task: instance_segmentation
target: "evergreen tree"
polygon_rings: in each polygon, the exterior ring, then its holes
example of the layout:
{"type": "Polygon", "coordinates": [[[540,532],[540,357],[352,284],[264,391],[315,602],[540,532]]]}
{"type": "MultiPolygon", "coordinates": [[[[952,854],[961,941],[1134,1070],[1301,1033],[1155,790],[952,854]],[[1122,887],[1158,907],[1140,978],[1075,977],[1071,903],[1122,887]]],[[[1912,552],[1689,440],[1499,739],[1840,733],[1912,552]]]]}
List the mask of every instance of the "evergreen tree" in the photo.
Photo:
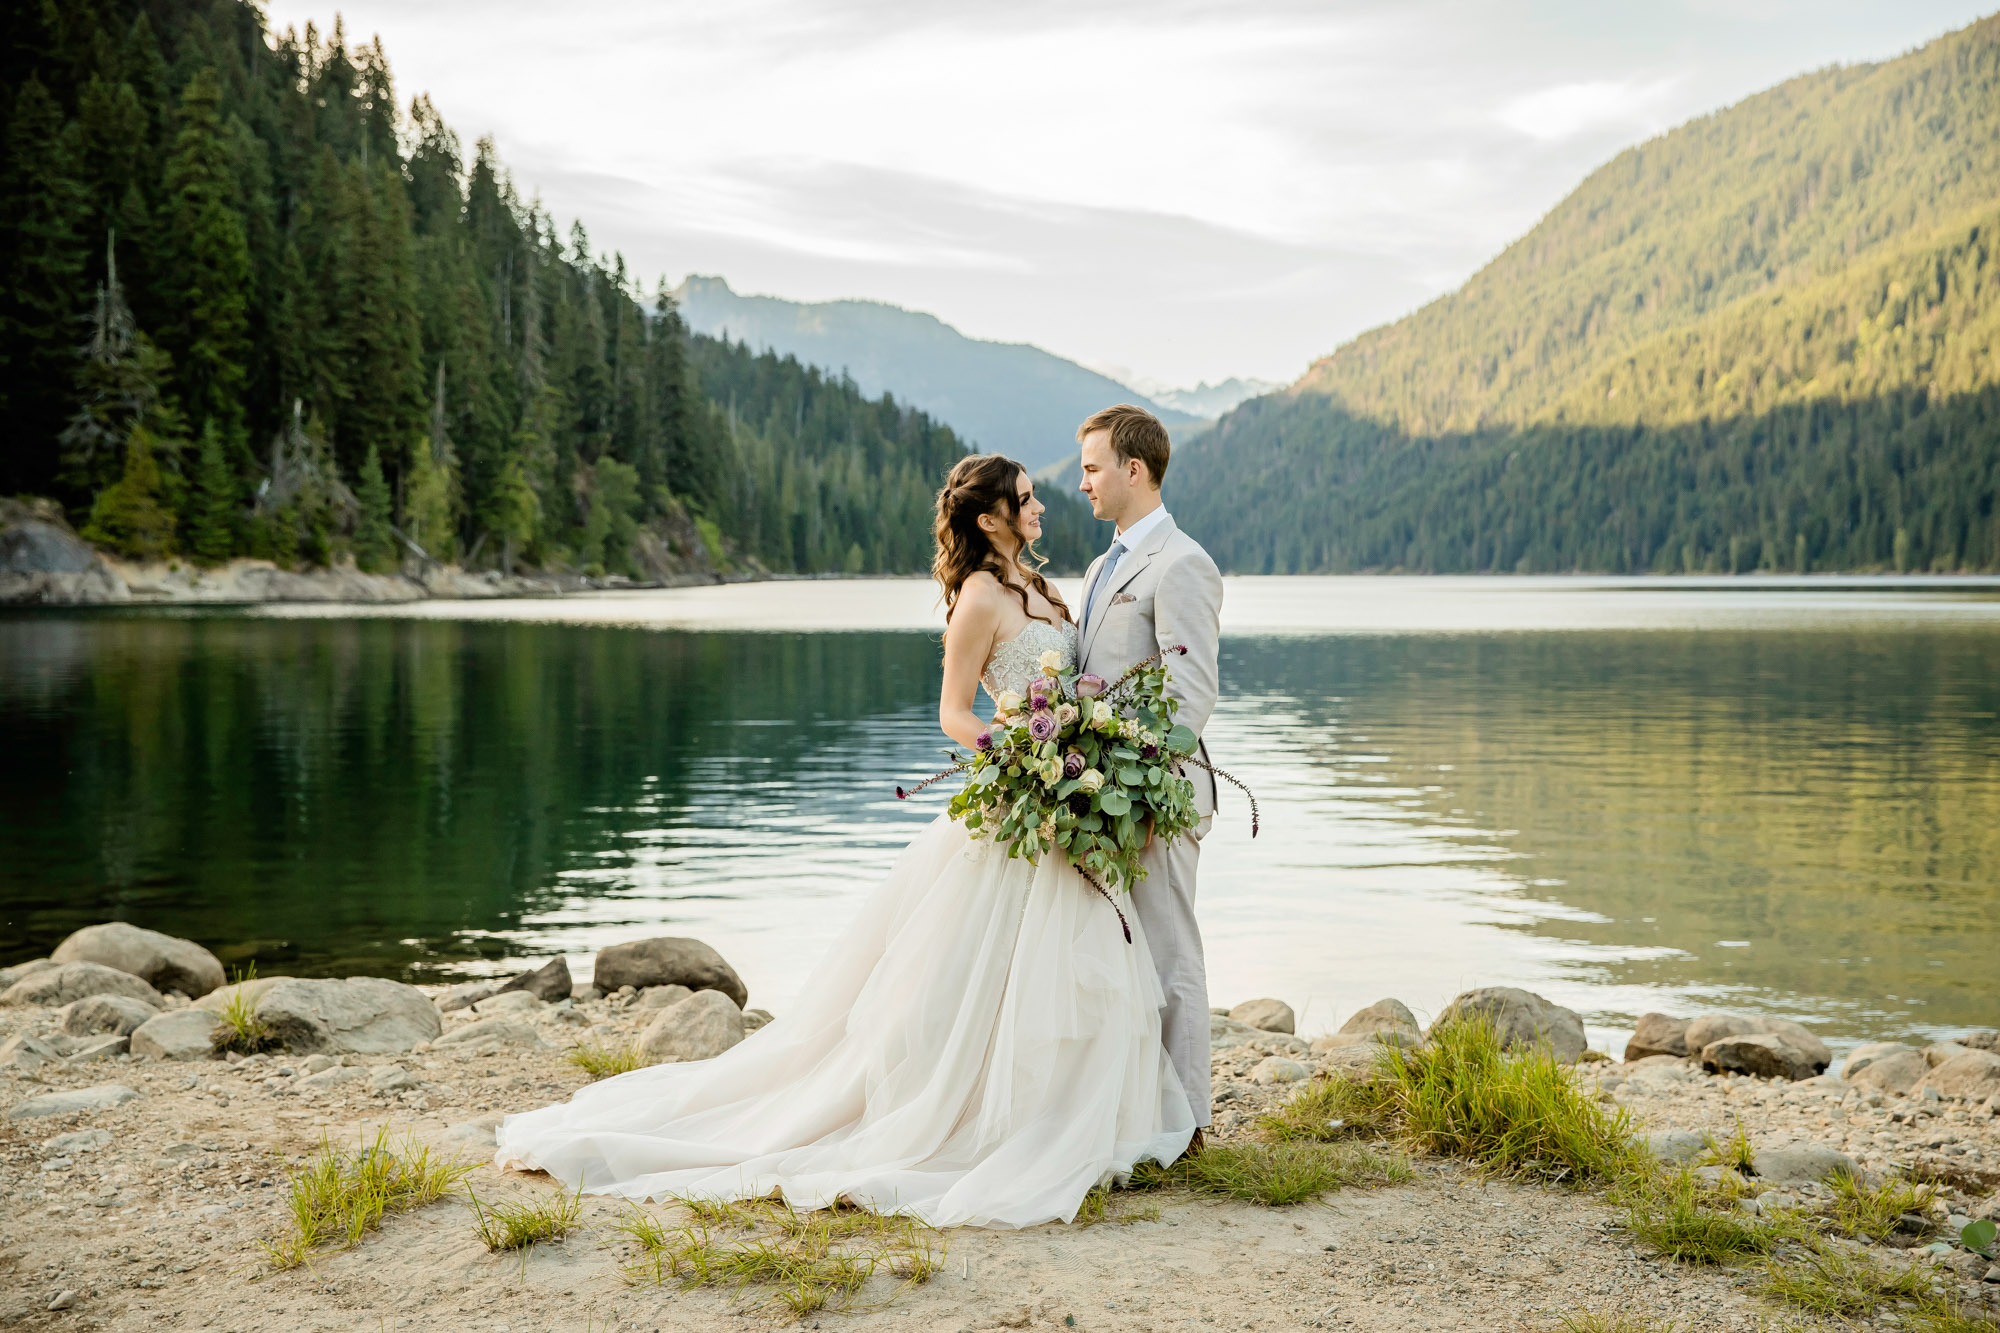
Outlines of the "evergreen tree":
{"type": "Polygon", "coordinates": [[[247,378],[250,259],[233,158],[223,124],[221,82],[214,68],[203,68],[190,82],[181,97],[179,127],[165,173],[170,259],[162,279],[175,289],[178,317],[168,332],[182,390],[183,405],[198,430],[213,423],[225,440],[240,439],[246,423],[241,395],[247,378]]]}
{"type": "Polygon", "coordinates": [[[161,559],[172,553],[175,522],[172,510],[163,501],[162,475],[153,456],[154,438],[144,423],[134,429],[126,445],[122,477],[98,495],[81,535],[121,555],[146,560],[161,559]]]}
{"type": "Polygon", "coordinates": [[[217,429],[212,423],[203,430],[198,442],[186,542],[188,553],[202,564],[213,565],[227,561],[236,552],[239,503],[236,483],[217,429]]]}
{"type": "Polygon", "coordinates": [[[0,416],[7,421],[7,442],[0,446],[0,493],[46,490],[56,474],[56,440],[69,414],[77,316],[86,309],[89,288],[83,283],[84,244],[75,227],[86,198],[75,172],[74,131],[42,81],[30,75],[14,96],[0,171],[0,416]]]}
{"type": "Polygon", "coordinates": [[[378,451],[371,444],[364,458],[356,491],[359,509],[353,545],[357,566],[365,572],[378,573],[394,572],[398,563],[394,537],[391,530],[392,498],[380,464],[378,451]]]}

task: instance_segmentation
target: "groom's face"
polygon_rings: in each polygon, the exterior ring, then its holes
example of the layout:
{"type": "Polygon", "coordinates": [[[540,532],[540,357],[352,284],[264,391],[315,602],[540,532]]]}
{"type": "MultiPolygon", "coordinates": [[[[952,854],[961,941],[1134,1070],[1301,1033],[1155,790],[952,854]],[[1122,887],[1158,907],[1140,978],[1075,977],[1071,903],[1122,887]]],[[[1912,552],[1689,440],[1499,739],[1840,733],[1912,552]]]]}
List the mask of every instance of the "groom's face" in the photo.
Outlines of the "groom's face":
{"type": "Polygon", "coordinates": [[[1094,516],[1100,520],[1121,521],[1145,472],[1144,465],[1134,460],[1121,459],[1112,445],[1109,428],[1087,433],[1081,443],[1082,478],[1079,489],[1089,498],[1094,516]]]}

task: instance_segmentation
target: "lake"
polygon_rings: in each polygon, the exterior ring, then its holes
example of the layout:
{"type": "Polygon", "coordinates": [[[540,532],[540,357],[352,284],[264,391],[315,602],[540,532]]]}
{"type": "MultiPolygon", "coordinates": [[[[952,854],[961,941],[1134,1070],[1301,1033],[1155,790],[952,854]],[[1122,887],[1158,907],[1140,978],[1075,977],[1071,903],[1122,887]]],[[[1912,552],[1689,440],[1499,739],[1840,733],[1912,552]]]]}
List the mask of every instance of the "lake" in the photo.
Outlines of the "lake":
{"type": "MultiPolygon", "coordinates": [[[[1584,1011],[1596,1043],[1614,1048],[1640,1011],[1739,1007],[1797,1016],[1838,1045],[1875,1037],[1927,1037],[2000,1020],[2000,581],[1255,578],[1227,582],[1222,703],[1208,734],[1215,757],[1259,793],[1263,835],[1233,795],[1204,846],[1200,903],[1216,1004],[1274,994],[1314,1033],[1388,994],[1428,1013],[1475,984],[1522,984],[1584,1011]]],[[[520,602],[20,612],[0,619],[0,963],[40,955],[74,928],[113,916],[192,938],[266,975],[375,973],[420,980],[500,973],[560,953],[582,974],[600,945],[657,933],[699,936],[733,961],[757,1004],[782,1012],[802,977],[920,822],[938,816],[949,784],[900,803],[893,788],[941,767],[935,590],[916,580],[786,582],[520,602]]]]}

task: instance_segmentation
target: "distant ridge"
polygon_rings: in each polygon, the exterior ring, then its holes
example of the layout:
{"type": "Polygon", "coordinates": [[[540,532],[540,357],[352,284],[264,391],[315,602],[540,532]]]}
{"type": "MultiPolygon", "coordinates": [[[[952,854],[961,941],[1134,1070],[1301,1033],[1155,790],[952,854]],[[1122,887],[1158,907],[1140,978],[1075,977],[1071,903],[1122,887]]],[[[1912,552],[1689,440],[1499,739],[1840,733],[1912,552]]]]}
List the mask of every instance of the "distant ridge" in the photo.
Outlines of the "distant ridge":
{"type": "Polygon", "coordinates": [[[1205,424],[1204,418],[1150,401],[1129,386],[1029,344],[1009,344],[969,338],[933,316],[874,301],[851,300],[809,304],[735,293],[721,277],[689,276],[673,294],[691,331],[795,356],[800,362],[851,376],[865,396],[890,393],[943,422],[982,451],[1007,453],[1034,470],[1075,451],[1074,429],[1091,411],[1126,400],[1153,409],[1172,430],[1205,424]]]}
{"type": "Polygon", "coordinates": [[[1231,410],[1177,463],[1181,518],[1227,568],[1250,573],[1360,570],[1694,572],[2000,569],[2000,17],[1988,17],[1897,59],[1806,74],[1618,154],[1458,290],[1337,349],[1286,391],[1231,410]]]}

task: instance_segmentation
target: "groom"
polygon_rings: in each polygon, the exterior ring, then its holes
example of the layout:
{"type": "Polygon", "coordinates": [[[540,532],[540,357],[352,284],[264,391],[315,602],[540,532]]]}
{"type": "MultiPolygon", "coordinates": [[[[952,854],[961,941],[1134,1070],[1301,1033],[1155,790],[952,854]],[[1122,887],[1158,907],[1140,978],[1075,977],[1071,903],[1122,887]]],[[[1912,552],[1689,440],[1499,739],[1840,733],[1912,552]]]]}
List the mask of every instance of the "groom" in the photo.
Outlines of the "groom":
{"type": "MultiPolygon", "coordinates": [[[[1171,657],[1167,693],[1179,701],[1178,720],[1200,735],[1217,703],[1221,578],[1213,561],[1199,544],[1179,530],[1162,504],[1160,489],[1170,458],[1169,434],[1154,415],[1123,403],[1095,413],[1079,427],[1083,490],[1097,518],[1115,523],[1117,537],[1086,573],[1078,669],[1116,680],[1128,667],[1173,645],[1186,645],[1187,655],[1171,657]]],[[[1194,909],[1199,842],[1211,826],[1216,800],[1215,778],[1201,769],[1190,770],[1201,820],[1193,837],[1151,846],[1144,857],[1148,875],[1132,895],[1133,909],[1142,921],[1165,997],[1163,1041],[1192,1107],[1197,1131],[1189,1151],[1198,1151],[1211,1118],[1210,1021],[1202,943],[1194,909]]]]}

